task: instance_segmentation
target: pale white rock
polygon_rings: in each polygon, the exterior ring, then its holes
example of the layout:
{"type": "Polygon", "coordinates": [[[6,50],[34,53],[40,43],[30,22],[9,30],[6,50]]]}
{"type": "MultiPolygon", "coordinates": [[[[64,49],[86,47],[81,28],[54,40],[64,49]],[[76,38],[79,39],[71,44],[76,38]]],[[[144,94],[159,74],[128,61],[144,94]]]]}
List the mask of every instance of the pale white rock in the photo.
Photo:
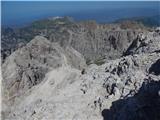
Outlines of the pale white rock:
{"type": "MultiPolygon", "coordinates": [[[[159,50],[159,36],[154,38],[152,33],[149,33],[147,39],[151,36],[151,40],[152,42],[142,47],[136,48],[138,50],[133,49],[133,55],[124,56],[118,59],[112,60],[111,61],[107,60],[104,64],[99,66],[92,64],[87,67],[83,64],[84,60],[80,53],[76,51],[71,47],[65,48],[65,49],[55,44],[50,48],[55,49],[53,53],[47,53],[43,54],[43,51],[38,46],[45,47],[42,49],[46,49],[47,45],[53,45],[45,39],[41,37],[39,37],[29,43],[28,43],[27,47],[37,44],[39,45],[33,49],[35,53],[36,59],[33,59],[32,62],[39,67],[40,66],[47,68],[49,67],[50,69],[44,73],[44,76],[39,83],[34,85],[15,98],[12,106],[8,107],[3,111],[5,119],[10,120],[57,120],[101,120],[105,119],[107,112],[111,114],[108,117],[109,120],[115,120],[111,117],[116,116],[118,120],[127,120],[131,117],[133,118],[137,115],[136,113],[139,109],[142,117],[146,118],[145,114],[143,114],[143,107],[148,106],[146,101],[151,99],[146,99],[145,94],[147,97],[158,95],[160,87],[159,81],[160,79],[160,72],[153,65],[160,65],[155,61],[159,61],[160,57],[160,53],[154,50],[159,50]],[[45,62],[49,65],[44,64],[45,55],[52,57],[53,62],[45,62]],[[82,74],[82,70],[79,68],[84,68],[85,72],[82,74]],[[41,51],[42,54],[38,55],[37,51],[41,51]],[[61,64],[57,67],[55,67],[57,63],[61,64]],[[142,52],[142,48],[146,49],[142,52]],[[153,67],[152,71],[149,70],[153,67]],[[42,41],[36,41],[40,39],[42,41]],[[79,59],[82,58],[82,61],[79,59]]],[[[11,71],[17,67],[17,61],[15,64],[14,60],[16,60],[15,56],[23,58],[17,60],[19,64],[26,68],[28,60],[26,59],[27,57],[23,52],[27,54],[30,49],[24,47],[11,55],[6,61],[3,66],[4,72],[5,77],[10,80],[6,81],[6,85],[10,84],[14,79],[19,71],[19,68],[17,71],[11,72],[8,65],[11,65],[11,71]],[[6,73],[9,73],[13,76],[11,77],[6,73]]],[[[33,74],[31,70],[25,69],[27,75],[33,76],[33,74]]],[[[24,82],[26,86],[27,77],[23,75],[24,82]]],[[[156,106],[157,101],[155,98],[155,105],[153,108],[158,109],[156,106]]],[[[154,111],[151,106],[150,113],[154,113],[154,111]]],[[[4,104],[9,102],[5,101],[4,104]]]]}

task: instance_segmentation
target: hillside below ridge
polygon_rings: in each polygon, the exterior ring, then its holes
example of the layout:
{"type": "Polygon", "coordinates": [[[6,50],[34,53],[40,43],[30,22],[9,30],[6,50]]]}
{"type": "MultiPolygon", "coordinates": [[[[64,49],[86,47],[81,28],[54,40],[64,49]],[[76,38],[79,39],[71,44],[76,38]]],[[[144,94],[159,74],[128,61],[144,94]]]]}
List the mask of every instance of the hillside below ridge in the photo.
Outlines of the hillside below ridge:
{"type": "Polygon", "coordinates": [[[142,24],[133,21],[127,22],[118,23],[110,24],[100,24],[93,20],[83,21],[76,22],[69,17],[59,17],[61,18],[51,19],[46,19],[33,22],[32,24],[22,28],[12,29],[13,28],[8,28],[2,29],[2,62],[4,61],[6,57],[10,55],[12,52],[25,45],[36,36],[40,35],[45,37],[52,42],[57,42],[61,45],[59,46],[66,47],[64,46],[69,45],[82,54],[85,58],[86,59],[97,59],[100,57],[105,57],[108,59],[116,59],[116,58],[121,56],[121,55],[125,49],[127,49],[132,40],[134,40],[139,33],[148,31],[148,29],[152,29],[146,27],[142,24]],[[109,54],[104,54],[107,52],[109,54]]]}
{"type": "Polygon", "coordinates": [[[73,28],[68,29],[64,34],[60,33],[67,28],[61,28],[54,34],[59,34],[49,38],[43,35],[37,36],[28,43],[14,51],[7,57],[2,65],[3,85],[2,96],[3,94],[2,109],[2,117],[7,120],[36,120],[64,120],[62,119],[71,120],[92,120],[138,120],[142,119],[147,120],[160,120],[160,115],[159,103],[160,79],[160,32],[159,28],[150,31],[146,29],[145,30],[129,29],[131,33],[126,30],[121,30],[121,28],[117,28],[106,32],[107,28],[100,27],[92,21],[91,23],[80,23],[81,30],[73,28]],[[101,34],[108,37],[106,40],[101,39],[101,34]],[[64,35],[67,34],[68,38],[64,35]],[[105,44],[101,41],[104,40],[105,44]]]}

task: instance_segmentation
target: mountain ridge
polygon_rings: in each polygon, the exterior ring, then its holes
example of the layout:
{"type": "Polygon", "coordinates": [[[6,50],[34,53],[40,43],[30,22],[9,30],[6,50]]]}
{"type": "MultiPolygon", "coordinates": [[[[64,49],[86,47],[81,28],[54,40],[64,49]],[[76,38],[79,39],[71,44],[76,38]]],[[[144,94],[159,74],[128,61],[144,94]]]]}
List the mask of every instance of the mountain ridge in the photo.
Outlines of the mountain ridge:
{"type": "MultiPolygon", "coordinates": [[[[25,45],[27,43],[37,35],[41,35],[47,38],[52,41],[59,42],[61,46],[65,46],[62,44],[67,44],[65,43],[69,38],[72,31],[72,39],[74,39],[75,35],[77,40],[78,36],[81,40],[84,36],[86,40],[82,40],[85,42],[88,42],[89,46],[87,46],[84,48],[83,47],[86,44],[82,45],[74,40],[74,43],[71,43],[72,40],[70,40],[70,44],[73,44],[72,47],[81,53],[86,57],[86,56],[90,58],[91,57],[95,55],[96,59],[97,58],[102,56],[96,56],[97,54],[96,49],[99,53],[100,55],[100,51],[104,51],[99,48],[107,49],[110,51],[113,51],[108,49],[111,49],[110,48],[106,48],[102,46],[101,45],[106,44],[113,44],[111,43],[105,43],[105,41],[107,42],[109,38],[110,37],[114,38],[118,37],[125,36],[124,40],[129,39],[129,41],[125,41],[130,43],[130,39],[135,39],[132,37],[136,36],[137,32],[138,32],[142,31],[140,30],[141,28],[143,32],[146,28],[142,25],[140,24],[134,23],[114,24],[99,24],[95,22],[97,21],[91,21],[75,22],[69,17],[63,17],[65,18],[54,19],[56,20],[50,19],[45,19],[41,21],[34,22],[29,26],[23,27],[25,28],[15,29],[10,29],[10,28],[2,30],[2,50],[1,48],[2,54],[2,62],[9,55],[18,48],[25,45]],[[91,44],[97,44],[98,42],[99,41],[101,42],[100,48],[98,46],[94,46],[91,44]],[[90,49],[93,55],[90,56],[89,54],[85,55],[90,49]],[[90,41],[91,38],[97,39],[97,41],[95,40],[90,41]],[[87,47],[89,50],[81,50],[87,47]],[[76,44],[81,45],[79,49],[76,44]],[[100,34],[108,34],[108,36],[102,35],[100,34]],[[93,25],[95,28],[92,29],[93,25]],[[134,28],[133,26],[138,26],[134,28]],[[124,25],[128,24],[128,26],[124,25]],[[63,37],[65,37],[66,41],[63,37]],[[81,34],[83,37],[80,36],[81,34]],[[139,28],[139,30],[136,29],[139,28]],[[125,34],[127,35],[122,35],[125,34]]],[[[115,48],[119,51],[121,51],[119,48],[115,48]]],[[[123,48],[122,46],[122,50],[123,52],[123,48]]]]}
{"type": "MultiPolygon", "coordinates": [[[[3,119],[12,120],[22,120],[20,119],[32,120],[36,119],[41,120],[52,119],[59,120],[63,119],[74,120],[82,119],[87,120],[93,119],[100,120],[135,120],[153,118],[156,120],[160,119],[159,100],[159,88],[160,72],[159,68],[160,50],[160,32],[159,28],[155,28],[149,29],[143,26],[132,23],[128,23],[122,28],[121,24],[116,24],[104,25],[98,24],[94,21],[85,21],[74,24],[73,23],[65,24],[62,20],[57,22],[48,29],[40,30],[40,35],[35,37],[14,50],[5,58],[2,64],[2,74],[3,78],[2,83],[3,87],[2,92],[2,115],[3,119]],[[132,111],[132,115],[127,113],[132,111]]],[[[39,31],[33,31],[38,33],[39,31]]],[[[12,36],[12,31],[10,35],[12,36]]]]}

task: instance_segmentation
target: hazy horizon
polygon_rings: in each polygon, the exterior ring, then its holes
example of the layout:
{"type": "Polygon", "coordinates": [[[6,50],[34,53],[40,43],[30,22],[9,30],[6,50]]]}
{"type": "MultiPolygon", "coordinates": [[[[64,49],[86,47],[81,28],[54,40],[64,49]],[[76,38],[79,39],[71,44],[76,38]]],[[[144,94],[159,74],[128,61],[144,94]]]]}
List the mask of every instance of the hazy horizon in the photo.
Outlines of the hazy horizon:
{"type": "Polygon", "coordinates": [[[159,9],[160,1],[131,1],[125,1],[121,2],[115,1],[87,2],[83,1],[79,2],[74,2],[72,1],[68,2],[44,1],[39,2],[35,1],[31,1],[25,2],[27,1],[2,1],[2,26],[14,27],[17,26],[25,25],[33,21],[50,17],[59,16],[68,16],[72,17],[76,20],[84,20],[93,19],[97,21],[98,22],[111,22],[119,19],[135,17],[141,17],[159,15],[159,9]]]}

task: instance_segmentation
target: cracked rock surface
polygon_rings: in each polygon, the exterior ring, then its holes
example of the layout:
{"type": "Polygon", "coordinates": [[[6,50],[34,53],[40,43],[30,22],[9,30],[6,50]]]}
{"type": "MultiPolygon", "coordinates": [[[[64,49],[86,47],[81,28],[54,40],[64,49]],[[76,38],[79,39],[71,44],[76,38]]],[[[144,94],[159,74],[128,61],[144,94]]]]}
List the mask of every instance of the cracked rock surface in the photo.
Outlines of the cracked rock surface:
{"type": "MultiPolygon", "coordinates": [[[[121,57],[114,60],[105,59],[105,63],[101,65],[91,64],[87,66],[83,54],[79,52],[69,45],[65,47],[61,47],[58,43],[52,42],[41,36],[37,36],[26,45],[12,53],[5,61],[2,66],[3,82],[3,106],[2,117],[6,120],[143,120],[160,120],[160,51],[160,34],[156,31],[153,32],[141,33],[134,39],[132,41],[129,46],[121,57]]],[[[114,43],[114,36],[109,39],[114,43]]],[[[113,49],[117,47],[114,45],[113,49]]]]}

